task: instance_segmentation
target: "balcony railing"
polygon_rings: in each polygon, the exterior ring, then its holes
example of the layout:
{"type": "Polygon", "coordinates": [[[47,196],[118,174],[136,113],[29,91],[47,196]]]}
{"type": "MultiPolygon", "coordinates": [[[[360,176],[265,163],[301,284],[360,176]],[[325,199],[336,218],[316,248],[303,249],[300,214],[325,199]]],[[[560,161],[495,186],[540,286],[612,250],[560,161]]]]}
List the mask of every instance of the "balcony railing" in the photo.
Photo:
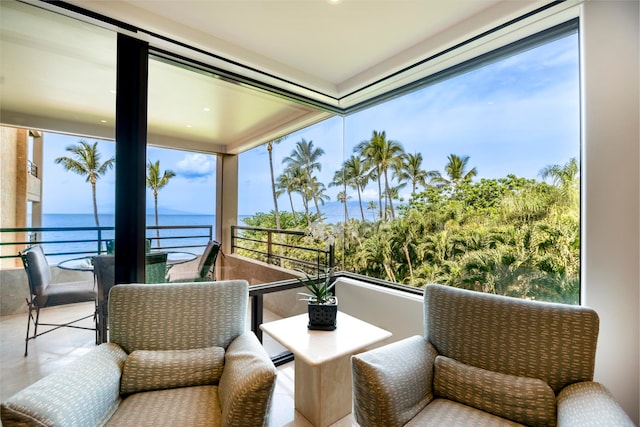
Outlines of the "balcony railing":
{"type": "Polygon", "coordinates": [[[231,226],[231,251],[247,257],[292,270],[303,271],[309,274],[317,274],[333,268],[335,264],[335,254],[333,245],[326,245],[314,239],[310,239],[307,233],[297,230],[283,230],[242,226],[231,226]]]}
{"type": "MultiPolygon", "coordinates": [[[[97,227],[39,227],[17,228],[0,228],[0,245],[3,249],[0,258],[18,258],[18,251],[30,245],[41,244],[47,256],[57,258],[71,255],[78,256],[98,254],[106,252],[106,241],[114,239],[115,227],[97,227]],[[20,240],[15,239],[22,234],[27,237],[20,240]],[[5,247],[12,247],[16,250],[6,250],[5,247]]],[[[213,238],[213,225],[173,225],[171,226],[147,226],[147,239],[151,241],[151,248],[163,250],[191,250],[205,247],[208,241],[213,238]],[[160,238],[156,234],[156,230],[160,230],[160,238]]]]}
{"type": "Polygon", "coordinates": [[[31,161],[32,160],[27,160],[27,173],[37,178],[38,176],[38,166],[31,161]]]}

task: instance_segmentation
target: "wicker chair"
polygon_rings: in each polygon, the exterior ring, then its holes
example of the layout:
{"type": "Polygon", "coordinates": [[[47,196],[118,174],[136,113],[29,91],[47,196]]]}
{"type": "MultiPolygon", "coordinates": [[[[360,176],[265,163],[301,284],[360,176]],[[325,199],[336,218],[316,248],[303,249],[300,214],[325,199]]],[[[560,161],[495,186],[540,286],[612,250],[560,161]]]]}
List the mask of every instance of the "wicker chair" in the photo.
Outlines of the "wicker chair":
{"type": "Polygon", "coordinates": [[[0,405],[2,425],[6,427],[22,425],[57,426],[77,425],[82,426],[176,426],[215,425],[244,427],[267,426],[277,370],[253,332],[246,330],[245,322],[248,305],[248,282],[241,280],[230,281],[170,284],[138,284],[116,285],[111,290],[109,300],[109,320],[110,342],[102,345],[16,394],[0,405]]]}
{"type": "Polygon", "coordinates": [[[424,337],[416,336],[352,357],[355,418],[363,426],[509,426],[521,425],[538,426],[634,426],[631,421],[603,385],[592,381],[599,324],[598,315],[590,308],[528,301],[435,285],[426,285],[424,297],[424,337]]]}

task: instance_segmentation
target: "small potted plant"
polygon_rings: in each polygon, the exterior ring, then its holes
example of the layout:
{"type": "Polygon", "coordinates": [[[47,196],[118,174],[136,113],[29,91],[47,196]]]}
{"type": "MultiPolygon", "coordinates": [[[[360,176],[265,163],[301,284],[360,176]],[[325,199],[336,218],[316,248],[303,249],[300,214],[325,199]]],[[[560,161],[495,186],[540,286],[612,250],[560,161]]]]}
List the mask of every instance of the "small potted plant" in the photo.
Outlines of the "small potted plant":
{"type": "Polygon", "coordinates": [[[338,303],[337,297],[333,295],[330,290],[331,274],[327,272],[323,281],[319,276],[315,279],[306,275],[306,280],[298,279],[306,288],[310,292],[299,292],[308,303],[308,311],[309,319],[308,328],[314,330],[336,330],[336,322],[338,303]]]}

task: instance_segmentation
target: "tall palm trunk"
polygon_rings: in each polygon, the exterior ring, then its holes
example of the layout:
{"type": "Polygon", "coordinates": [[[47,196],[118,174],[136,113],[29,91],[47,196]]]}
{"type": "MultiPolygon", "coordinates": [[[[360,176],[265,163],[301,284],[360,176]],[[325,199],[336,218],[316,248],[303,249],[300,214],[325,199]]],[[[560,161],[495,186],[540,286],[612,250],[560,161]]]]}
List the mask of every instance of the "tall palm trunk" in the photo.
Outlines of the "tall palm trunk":
{"type": "Polygon", "coordinates": [[[156,229],[157,245],[156,243],[158,250],[160,247],[160,233],[159,228],[156,228],[159,226],[158,207],[158,193],[155,189],[153,193],[154,197],[154,207],[155,221],[156,229]]]}
{"type": "Polygon", "coordinates": [[[295,218],[295,212],[292,199],[292,193],[288,191],[288,193],[287,191],[289,197],[291,208],[292,214],[295,218]]]}
{"type": "Polygon", "coordinates": [[[308,199],[303,195],[302,194],[302,199],[305,212],[307,219],[309,219],[309,206],[308,199]]]}
{"type": "Polygon", "coordinates": [[[269,160],[271,180],[272,192],[274,204],[275,220],[276,225],[276,229],[280,229],[280,219],[278,207],[276,189],[274,171],[273,165],[272,148],[272,142],[267,143],[267,148],[269,156],[269,160]]]}
{"type": "Polygon", "coordinates": [[[319,208],[318,199],[315,195],[313,199],[314,201],[314,203],[318,217],[319,219],[320,217],[320,212],[319,208]]]}
{"type": "Polygon", "coordinates": [[[96,226],[96,228],[100,226],[98,213],[97,206],[96,186],[96,182],[94,178],[91,179],[92,191],[92,197],[94,214],[94,218],[96,226]]]}
{"type": "MultiPolygon", "coordinates": [[[[278,207],[276,189],[274,172],[273,163],[273,156],[272,154],[273,142],[269,141],[267,145],[267,148],[269,156],[269,160],[271,180],[272,193],[274,205],[275,223],[277,230],[280,230],[280,217],[278,207]]],[[[279,260],[280,266],[284,266],[282,241],[281,242],[282,235],[279,233],[277,233],[277,240],[278,246],[279,260]]]]}
{"type": "Polygon", "coordinates": [[[385,188],[386,196],[388,199],[391,215],[391,219],[395,219],[395,214],[392,199],[392,197],[388,182],[388,175],[387,168],[384,168],[385,188]]]}
{"type": "Polygon", "coordinates": [[[377,173],[378,177],[377,177],[379,192],[378,190],[379,198],[379,214],[380,218],[383,218],[383,213],[386,218],[386,212],[383,211],[382,198],[382,192],[381,179],[380,168],[378,165],[377,169],[377,173]]]}
{"type": "Polygon", "coordinates": [[[360,209],[361,213],[362,220],[363,222],[365,221],[365,217],[362,203],[360,187],[359,185],[355,186],[357,187],[358,196],[360,209]]]}
{"type": "Polygon", "coordinates": [[[410,285],[413,286],[414,282],[414,277],[411,259],[410,254],[408,248],[408,243],[404,242],[403,247],[409,270],[410,276],[410,285]]]}

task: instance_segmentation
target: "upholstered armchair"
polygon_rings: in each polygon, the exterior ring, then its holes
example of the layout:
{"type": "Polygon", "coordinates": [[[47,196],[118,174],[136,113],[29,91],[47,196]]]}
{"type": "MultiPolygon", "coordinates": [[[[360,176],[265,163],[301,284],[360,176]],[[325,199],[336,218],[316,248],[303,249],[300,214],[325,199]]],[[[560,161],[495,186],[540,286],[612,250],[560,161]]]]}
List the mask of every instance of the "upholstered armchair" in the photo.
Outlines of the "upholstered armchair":
{"type": "Polygon", "coordinates": [[[352,357],[354,405],[354,417],[363,427],[378,426],[516,426],[634,426],[604,386],[593,381],[593,377],[599,322],[597,314],[590,308],[529,301],[486,294],[437,285],[427,285],[424,296],[424,336],[415,336],[352,357]]]}
{"type": "Polygon", "coordinates": [[[134,426],[190,426],[201,425],[246,427],[267,425],[276,377],[275,367],[254,334],[245,328],[248,302],[248,282],[240,280],[229,281],[170,284],[140,284],[118,285],[111,289],[109,301],[109,320],[110,340],[61,369],[33,384],[1,404],[2,425],[6,427],[20,425],[55,426],[134,426]]]}

